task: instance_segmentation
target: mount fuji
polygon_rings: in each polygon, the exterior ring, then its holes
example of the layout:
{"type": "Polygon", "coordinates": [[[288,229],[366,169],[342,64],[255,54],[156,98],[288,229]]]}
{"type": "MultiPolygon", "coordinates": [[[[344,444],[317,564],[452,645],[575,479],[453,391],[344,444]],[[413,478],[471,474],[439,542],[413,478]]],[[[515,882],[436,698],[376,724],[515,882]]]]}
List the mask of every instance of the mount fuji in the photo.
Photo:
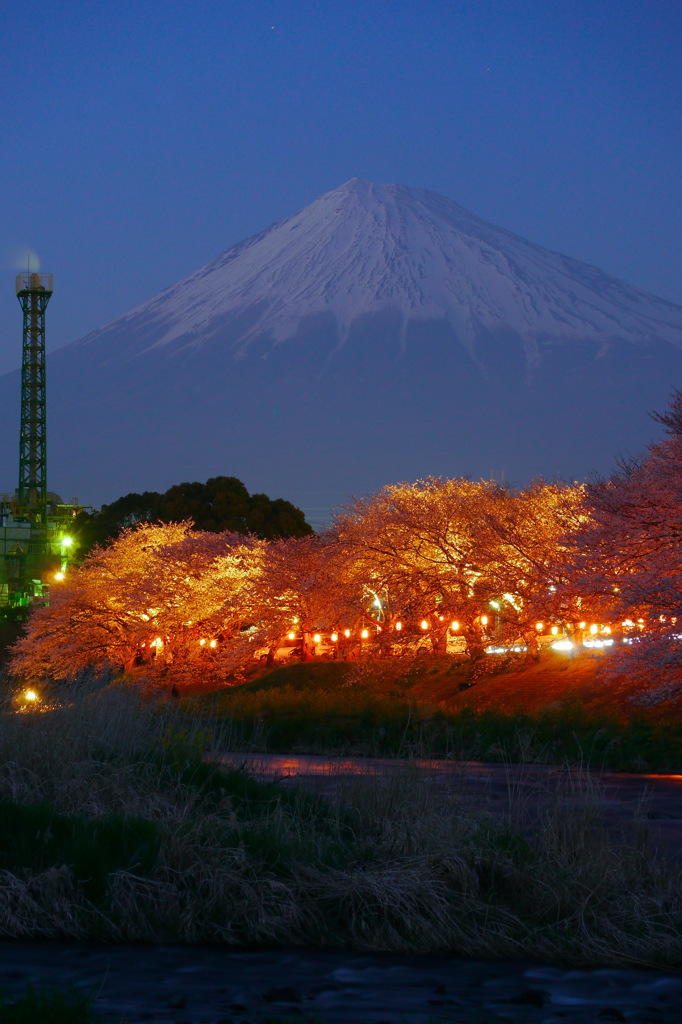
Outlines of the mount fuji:
{"type": "MultiPolygon", "coordinates": [[[[580,262],[546,250],[478,218],[450,200],[425,190],[351,180],[291,217],[242,242],[203,268],[102,328],[50,355],[47,372],[50,489],[97,504],[133,490],[163,490],[174,483],[223,474],[241,477],[250,489],[289,499],[306,510],[311,521],[326,517],[328,508],[387,483],[433,475],[497,476],[519,484],[538,474],[574,479],[610,470],[616,455],[638,451],[655,431],[647,412],[666,407],[671,390],[682,382],[682,307],[638,290],[580,262]]],[[[19,433],[19,374],[0,377],[0,422],[7,438],[19,433]]],[[[0,459],[6,490],[15,475],[12,447],[0,459]]]]}

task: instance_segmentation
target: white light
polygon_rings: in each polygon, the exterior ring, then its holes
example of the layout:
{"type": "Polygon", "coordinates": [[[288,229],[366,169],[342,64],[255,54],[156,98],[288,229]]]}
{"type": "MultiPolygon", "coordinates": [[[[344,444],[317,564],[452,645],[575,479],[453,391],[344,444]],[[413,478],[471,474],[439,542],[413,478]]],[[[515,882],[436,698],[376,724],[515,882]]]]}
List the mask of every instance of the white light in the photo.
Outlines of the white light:
{"type": "Polygon", "coordinates": [[[573,645],[571,641],[567,639],[564,639],[557,641],[551,645],[551,649],[559,651],[566,651],[573,650],[573,645]]]}

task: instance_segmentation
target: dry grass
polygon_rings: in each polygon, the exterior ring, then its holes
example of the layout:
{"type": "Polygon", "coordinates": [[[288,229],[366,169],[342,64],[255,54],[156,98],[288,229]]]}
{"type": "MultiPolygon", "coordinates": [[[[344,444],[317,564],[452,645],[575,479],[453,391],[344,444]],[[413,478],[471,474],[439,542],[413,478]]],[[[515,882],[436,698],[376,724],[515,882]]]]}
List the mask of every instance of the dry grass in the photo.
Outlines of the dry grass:
{"type": "Polygon", "coordinates": [[[575,964],[682,963],[682,882],[680,868],[653,854],[635,823],[628,837],[613,836],[600,822],[593,782],[578,772],[568,776],[568,791],[546,790],[525,803],[511,780],[506,813],[493,819],[455,791],[446,795],[431,788],[408,762],[384,777],[358,777],[326,800],[298,791],[258,785],[240,772],[225,773],[200,761],[205,750],[229,749],[234,740],[216,723],[192,717],[191,708],[140,703],[138,694],[123,686],[99,686],[86,682],[70,691],[68,704],[45,714],[4,712],[0,717],[0,801],[38,811],[48,806],[54,819],[22,854],[11,854],[9,837],[0,835],[0,936],[97,938],[111,940],[342,945],[375,950],[450,951],[479,957],[531,956],[575,964]],[[107,867],[100,890],[81,865],[82,836],[121,819],[148,841],[150,826],[158,841],[151,861],[124,842],[119,862],[107,867]],[[27,863],[37,842],[44,860],[27,863]],[[63,836],[75,836],[71,851],[63,836]]]}

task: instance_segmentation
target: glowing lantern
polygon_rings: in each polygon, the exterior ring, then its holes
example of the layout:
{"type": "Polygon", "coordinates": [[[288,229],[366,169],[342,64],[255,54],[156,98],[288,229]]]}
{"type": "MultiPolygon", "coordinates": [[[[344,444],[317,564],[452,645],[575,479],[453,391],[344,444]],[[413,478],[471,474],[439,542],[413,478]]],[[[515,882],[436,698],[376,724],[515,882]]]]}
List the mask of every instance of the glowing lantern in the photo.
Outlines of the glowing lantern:
{"type": "Polygon", "coordinates": [[[368,630],[364,628],[361,632],[361,637],[364,639],[368,638],[369,634],[368,630]]]}
{"type": "Polygon", "coordinates": [[[288,639],[290,640],[294,640],[295,638],[295,634],[294,632],[290,632],[288,635],[288,639]]]}
{"type": "Polygon", "coordinates": [[[206,640],[202,638],[199,642],[200,646],[204,646],[206,644],[206,640]]]}
{"type": "Polygon", "coordinates": [[[57,581],[62,581],[65,577],[65,573],[61,571],[54,573],[54,579],[57,581]]]}
{"type": "Polygon", "coordinates": [[[33,689],[29,689],[24,692],[24,697],[25,701],[32,703],[37,702],[38,696],[36,692],[33,689]]]}
{"type": "Polygon", "coordinates": [[[598,626],[595,624],[591,624],[590,627],[590,633],[595,635],[598,631],[598,626]]]}
{"type": "Polygon", "coordinates": [[[557,635],[559,631],[557,626],[552,626],[551,629],[551,634],[553,635],[557,635]]]}
{"type": "Polygon", "coordinates": [[[459,628],[459,622],[455,620],[451,624],[451,630],[456,632],[459,628]]]}
{"type": "Polygon", "coordinates": [[[347,629],[343,631],[346,638],[350,638],[351,634],[351,630],[347,629]]]}
{"type": "Polygon", "coordinates": [[[335,632],[331,634],[331,641],[335,644],[338,640],[338,633],[335,632]]]}
{"type": "Polygon", "coordinates": [[[482,615],[480,619],[481,623],[483,626],[487,625],[489,620],[487,615],[482,615]]]}
{"type": "Polygon", "coordinates": [[[403,625],[401,621],[397,621],[399,622],[396,622],[395,627],[396,631],[401,631],[403,627],[403,625]]]}
{"type": "Polygon", "coordinates": [[[217,641],[214,639],[210,641],[210,646],[211,648],[215,648],[217,645],[217,641]]]}
{"type": "Polygon", "coordinates": [[[428,630],[429,626],[428,621],[424,619],[423,619],[420,624],[422,630],[428,630]]]}
{"type": "Polygon", "coordinates": [[[313,637],[313,642],[317,644],[318,642],[319,644],[321,640],[321,636],[319,633],[315,633],[313,637]]]}
{"type": "Polygon", "coordinates": [[[542,631],[545,625],[541,622],[537,622],[535,627],[537,631],[542,631]]]}

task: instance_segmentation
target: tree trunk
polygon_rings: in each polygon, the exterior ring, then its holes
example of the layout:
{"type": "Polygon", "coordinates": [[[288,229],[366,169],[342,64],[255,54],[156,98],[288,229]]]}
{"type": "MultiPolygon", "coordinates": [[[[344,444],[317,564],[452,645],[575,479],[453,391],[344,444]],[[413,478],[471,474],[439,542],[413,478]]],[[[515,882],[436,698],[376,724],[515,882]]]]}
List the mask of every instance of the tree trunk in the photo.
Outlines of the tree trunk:
{"type": "Polygon", "coordinates": [[[447,634],[448,626],[438,622],[432,626],[431,633],[431,642],[434,655],[444,655],[447,651],[447,634]]]}
{"type": "Polygon", "coordinates": [[[275,657],[280,645],[282,641],[282,637],[279,637],[276,641],[272,643],[268,649],[266,660],[266,667],[272,667],[275,663],[275,657]]]}
{"type": "Polygon", "coordinates": [[[302,631],[301,648],[301,662],[308,662],[313,659],[312,648],[312,635],[310,631],[303,629],[302,631]]]}
{"type": "Polygon", "coordinates": [[[534,628],[523,631],[523,638],[526,644],[527,650],[526,662],[534,662],[538,661],[540,656],[537,630],[534,628]]]}
{"type": "Polygon", "coordinates": [[[464,625],[463,632],[466,642],[466,652],[472,660],[479,660],[485,655],[485,646],[481,626],[477,623],[464,625]]]}

